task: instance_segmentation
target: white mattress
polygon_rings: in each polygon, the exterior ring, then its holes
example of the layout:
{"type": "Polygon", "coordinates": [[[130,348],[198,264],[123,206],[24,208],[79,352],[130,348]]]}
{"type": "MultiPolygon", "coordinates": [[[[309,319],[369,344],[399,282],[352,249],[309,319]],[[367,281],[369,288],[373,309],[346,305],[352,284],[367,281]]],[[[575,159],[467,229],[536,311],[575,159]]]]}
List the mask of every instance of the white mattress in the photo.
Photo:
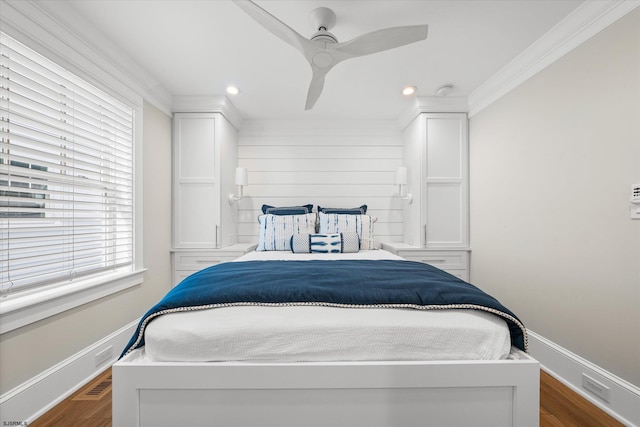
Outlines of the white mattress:
{"type": "MultiPolygon", "coordinates": [[[[145,331],[145,354],[153,361],[205,362],[214,361],[258,361],[269,362],[417,360],[494,360],[507,358],[510,351],[510,338],[508,328],[504,320],[492,314],[475,310],[441,310],[433,311],[409,309],[371,308],[348,308],[309,306],[233,306],[197,311],[166,314],[150,322],[145,331]]],[[[265,259],[402,259],[386,251],[376,250],[347,254],[296,254],[285,252],[252,252],[236,261],[265,259]]]]}

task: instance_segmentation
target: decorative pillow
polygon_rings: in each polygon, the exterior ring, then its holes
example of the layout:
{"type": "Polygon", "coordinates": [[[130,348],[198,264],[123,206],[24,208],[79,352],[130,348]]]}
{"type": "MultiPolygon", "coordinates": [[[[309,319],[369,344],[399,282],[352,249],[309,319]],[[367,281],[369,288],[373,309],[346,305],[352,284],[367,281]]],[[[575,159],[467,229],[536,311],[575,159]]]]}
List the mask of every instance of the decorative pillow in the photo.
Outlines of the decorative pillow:
{"type": "Polygon", "coordinates": [[[290,244],[291,236],[295,234],[310,234],[315,232],[316,213],[308,213],[300,215],[281,215],[267,214],[259,216],[259,230],[258,243],[256,251],[276,251],[278,250],[287,251],[291,250],[290,244]]]}
{"type": "Polygon", "coordinates": [[[358,252],[360,247],[360,239],[356,233],[336,233],[332,234],[311,234],[307,235],[301,234],[296,234],[292,235],[290,244],[292,252],[297,253],[349,253],[358,252]]]}
{"type": "Polygon", "coordinates": [[[342,243],[342,253],[355,253],[359,251],[361,246],[360,238],[357,233],[351,233],[347,232],[345,233],[341,233],[342,243]]]}
{"type": "Polygon", "coordinates": [[[362,215],[366,214],[367,210],[367,205],[363,205],[356,208],[323,208],[318,205],[318,212],[322,212],[326,214],[345,214],[358,215],[362,215]]]}
{"type": "Polygon", "coordinates": [[[360,248],[365,250],[376,249],[373,234],[373,223],[378,219],[367,215],[333,214],[326,214],[320,211],[319,216],[319,234],[346,233],[357,233],[360,240],[360,248]]]}
{"type": "Polygon", "coordinates": [[[277,207],[269,205],[263,204],[262,209],[263,214],[284,215],[294,215],[307,214],[312,212],[313,208],[313,204],[301,205],[302,206],[277,207]]]}

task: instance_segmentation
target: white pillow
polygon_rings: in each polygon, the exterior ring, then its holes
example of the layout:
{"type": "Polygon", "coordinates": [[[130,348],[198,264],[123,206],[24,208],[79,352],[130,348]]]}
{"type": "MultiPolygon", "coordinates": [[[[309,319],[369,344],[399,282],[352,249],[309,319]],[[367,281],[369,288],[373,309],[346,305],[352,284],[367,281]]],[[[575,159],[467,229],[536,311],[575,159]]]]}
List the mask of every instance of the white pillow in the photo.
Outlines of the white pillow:
{"type": "Polygon", "coordinates": [[[258,243],[256,251],[291,251],[290,243],[291,236],[295,234],[311,234],[315,233],[316,213],[309,213],[307,214],[293,215],[276,215],[270,214],[260,215],[258,219],[259,223],[259,230],[258,243]]]}
{"type": "Polygon", "coordinates": [[[376,249],[373,234],[373,225],[377,218],[367,215],[337,214],[326,214],[320,211],[319,216],[319,234],[346,233],[356,233],[360,239],[360,249],[367,250],[376,249]]]}

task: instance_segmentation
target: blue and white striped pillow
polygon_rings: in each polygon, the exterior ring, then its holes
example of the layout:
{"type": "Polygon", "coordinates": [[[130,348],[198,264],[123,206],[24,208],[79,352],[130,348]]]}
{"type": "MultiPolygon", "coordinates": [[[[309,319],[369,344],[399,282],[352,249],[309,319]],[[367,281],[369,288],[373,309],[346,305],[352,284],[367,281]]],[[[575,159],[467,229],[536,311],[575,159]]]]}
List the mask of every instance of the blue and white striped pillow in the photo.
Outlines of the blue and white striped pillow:
{"type": "Polygon", "coordinates": [[[364,250],[376,249],[373,234],[373,224],[377,218],[367,215],[331,214],[325,214],[322,212],[319,213],[319,234],[346,233],[357,233],[360,240],[360,248],[364,250]]]}
{"type": "Polygon", "coordinates": [[[309,244],[311,253],[341,253],[341,235],[338,233],[334,234],[313,234],[309,236],[309,244]]]}
{"type": "Polygon", "coordinates": [[[298,215],[274,215],[272,214],[260,215],[258,219],[259,223],[259,229],[258,244],[255,251],[287,251],[291,250],[290,241],[293,234],[310,234],[315,232],[316,213],[309,213],[298,215]]]}
{"type": "Polygon", "coordinates": [[[349,253],[358,252],[360,248],[360,241],[357,233],[336,233],[332,234],[311,234],[307,235],[301,234],[296,234],[292,235],[290,245],[292,252],[297,253],[349,253]]]}

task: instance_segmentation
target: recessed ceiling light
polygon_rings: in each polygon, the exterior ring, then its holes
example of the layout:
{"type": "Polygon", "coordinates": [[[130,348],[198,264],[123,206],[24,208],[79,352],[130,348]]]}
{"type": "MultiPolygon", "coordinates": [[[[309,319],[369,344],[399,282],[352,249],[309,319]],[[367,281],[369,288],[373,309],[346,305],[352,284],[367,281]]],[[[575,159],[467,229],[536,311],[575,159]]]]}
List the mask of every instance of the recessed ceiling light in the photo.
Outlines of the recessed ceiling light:
{"type": "Polygon", "coordinates": [[[240,91],[238,87],[231,85],[226,88],[226,92],[231,95],[236,95],[240,93],[240,91]]]}
{"type": "Polygon", "coordinates": [[[417,90],[417,87],[415,86],[407,86],[402,89],[402,94],[406,96],[409,96],[415,94],[417,90]]]}

